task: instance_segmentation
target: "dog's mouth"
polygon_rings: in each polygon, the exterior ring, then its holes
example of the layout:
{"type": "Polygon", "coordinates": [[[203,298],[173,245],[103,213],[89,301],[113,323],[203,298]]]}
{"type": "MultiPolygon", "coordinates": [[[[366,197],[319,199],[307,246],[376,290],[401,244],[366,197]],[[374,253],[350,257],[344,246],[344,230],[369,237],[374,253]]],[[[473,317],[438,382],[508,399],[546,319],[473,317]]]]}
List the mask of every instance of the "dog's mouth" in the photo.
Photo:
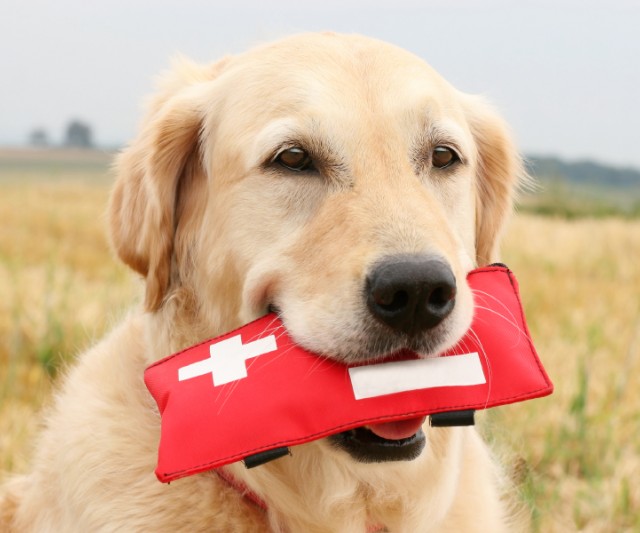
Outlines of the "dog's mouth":
{"type": "MultiPolygon", "coordinates": [[[[331,445],[345,451],[356,461],[366,463],[415,460],[421,453],[426,445],[426,438],[422,426],[427,418],[423,416],[398,421],[367,425],[332,435],[327,438],[331,445]]],[[[408,348],[404,344],[399,351],[395,345],[390,351],[386,345],[383,353],[387,354],[397,352],[408,348]]],[[[270,303],[267,310],[281,316],[280,307],[270,303]]]]}
{"type": "Polygon", "coordinates": [[[426,417],[418,417],[405,420],[370,425],[343,432],[329,437],[331,444],[345,451],[354,459],[360,462],[367,463],[395,461],[408,461],[417,458],[425,447],[426,439],[422,427],[426,417]]]}

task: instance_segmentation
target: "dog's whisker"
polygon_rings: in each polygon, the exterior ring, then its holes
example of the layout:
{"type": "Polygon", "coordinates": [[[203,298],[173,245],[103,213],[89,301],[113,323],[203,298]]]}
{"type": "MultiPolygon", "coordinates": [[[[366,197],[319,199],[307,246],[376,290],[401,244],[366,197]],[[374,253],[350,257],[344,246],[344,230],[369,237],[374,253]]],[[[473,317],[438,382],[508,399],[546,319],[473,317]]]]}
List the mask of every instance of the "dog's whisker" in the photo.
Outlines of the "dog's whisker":
{"type": "MultiPolygon", "coordinates": [[[[532,340],[529,334],[517,324],[510,321],[502,315],[498,313],[493,312],[489,309],[482,309],[486,312],[489,312],[495,314],[509,324],[517,334],[517,337],[513,341],[513,346],[515,346],[520,342],[521,342],[523,338],[527,341],[531,342],[532,340]]],[[[484,323],[486,322],[477,321],[480,323],[484,323]]]]}
{"type": "Polygon", "coordinates": [[[478,295],[482,297],[485,297],[494,301],[510,315],[513,321],[513,322],[517,322],[517,319],[507,305],[498,298],[491,294],[486,292],[479,289],[472,289],[472,292],[474,295],[478,295]]]}
{"type": "Polygon", "coordinates": [[[271,320],[268,324],[266,324],[260,333],[256,333],[254,336],[249,339],[249,343],[250,342],[263,337],[272,329],[271,334],[277,335],[277,333],[281,330],[286,332],[284,326],[282,324],[274,328],[274,324],[278,322],[279,318],[276,314],[271,320]]]}
{"type": "Polygon", "coordinates": [[[473,337],[476,343],[480,349],[481,354],[486,363],[487,367],[487,386],[488,386],[486,399],[484,407],[487,408],[490,396],[491,398],[492,380],[493,375],[492,372],[491,362],[480,338],[476,332],[471,328],[468,333],[469,335],[473,337]]]}
{"type": "Polygon", "coordinates": [[[527,338],[529,338],[527,334],[523,329],[518,322],[516,317],[511,313],[509,311],[510,318],[499,312],[491,308],[476,304],[474,308],[480,309],[500,318],[510,325],[519,332],[519,333],[527,338]]]}
{"type": "Polygon", "coordinates": [[[340,364],[339,362],[327,357],[319,357],[310,368],[305,375],[305,379],[311,377],[324,363],[326,366],[327,362],[330,366],[334,366],[340,364]]]}

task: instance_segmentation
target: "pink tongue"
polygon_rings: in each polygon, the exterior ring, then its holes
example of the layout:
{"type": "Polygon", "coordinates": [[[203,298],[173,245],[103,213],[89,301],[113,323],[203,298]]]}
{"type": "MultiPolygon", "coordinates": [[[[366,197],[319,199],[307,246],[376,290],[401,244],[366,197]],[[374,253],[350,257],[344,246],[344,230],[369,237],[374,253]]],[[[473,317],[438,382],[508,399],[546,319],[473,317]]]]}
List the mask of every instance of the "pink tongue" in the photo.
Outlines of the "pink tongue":
{"type": "Polygon", "coordinates": [[[410,419],[379,424],[371,425],[367,426],[367,428],[379,437],[389,440],[398,440],[408,438],[412,436],[418,432],[424,422],[426,417],[419,417],[410,419]]]}

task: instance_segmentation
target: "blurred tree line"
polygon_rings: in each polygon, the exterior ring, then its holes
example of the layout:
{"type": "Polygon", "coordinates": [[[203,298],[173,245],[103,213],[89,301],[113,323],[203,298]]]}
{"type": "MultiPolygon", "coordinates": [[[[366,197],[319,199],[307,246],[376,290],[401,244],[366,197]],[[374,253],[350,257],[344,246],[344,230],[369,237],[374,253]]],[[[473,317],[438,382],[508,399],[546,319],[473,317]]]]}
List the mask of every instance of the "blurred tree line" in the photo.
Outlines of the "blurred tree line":
{"type": "Polygon", "coordinates": [[[539,157],[531,156],[527,158],[527,170],[535,179],[536,183],[534,189],[521,197],[520,204],[521,209],[541,214],[575,218],[587,216],[595,217],[613,216],[640,217],[640,171],[632,168],[623,168],[610,166],[590,161],[569,162],[555,157],[539,157]]]}
{"type": "MultiPolygon", "coordinates": [[[[92,128],[86,123],[76,119],[70,121],[66,127],[64,137],[60,146],[68,148],[72,148],[89,149],[94,147],[92,128]]],[[[44,128],[36,128],[29,134],[29,144],[34,147],[41,148],[50,147],[54,146],[47,132],[44,128]]]]}
{"type": "Polygon", "coordinates": [[[640,171],[633,168],[620,168],[589,161],[570,162],[554,157],[541,157],[531,156],[526,158],[527,169],[530,174],[542,180],[555,181],[561,181],[572,184],[599,186],[610,188],[630,188],[640,191],[640,171]]]}

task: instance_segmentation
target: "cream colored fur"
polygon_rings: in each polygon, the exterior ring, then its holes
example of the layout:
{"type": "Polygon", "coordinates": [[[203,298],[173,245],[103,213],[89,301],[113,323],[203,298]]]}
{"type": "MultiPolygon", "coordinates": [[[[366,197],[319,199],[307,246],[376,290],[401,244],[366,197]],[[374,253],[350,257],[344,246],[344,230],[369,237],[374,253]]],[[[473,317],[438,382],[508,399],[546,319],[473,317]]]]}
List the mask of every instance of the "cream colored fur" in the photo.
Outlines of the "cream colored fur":
{"type": "Polygon", "coordinates": [[[426,429],[427,447],[415,461],[374,464],[358,463],[323,440],[292,449],[293,455],[248,471],[238,463],[228,468],[269,504],[266,515],[210,472],[163,485],[153,476],[161,421],[142,380],[144,366],[188,345],[230,329],[264,313],[268,304],[277,305],[292,336],[306,346],[337,359],[352,360],[364,340],[361,286],[368,267],[379,258],[396,253],[436,253],[447,260],[458,279],[458,294],[448,334],[439,341],[443,348],[455,343],[470,324],[472,296],[464,281],[467,270],[495,259],[499,234],[510,208],[520,162],[503,123],[481,100],[456,91],[418,58],[390,45],[357,36],[318,34],[292,37],[204,67],[180,60],[152,100],[138,138],[119,156],[110,212],[112,240],[119,257],[146,279],[145,309],[134,313],[93,349],[82,355],[62,383],[39,440],[31,472],[10,481],[0,496],[0,530],[20,532],[214,532],[363,533],[369,524],[380,523],[393,533],[456,531],[500,532],[508,529],[508,514],[501,497],[501,475],[486,447],[472,428],[426,429]],[[321,172],[294,176],[271,161],[279,148],[300,144],[312,148],[321,172]],[[438,171],[429,165],[430,149],[441,142],[455,145],[464,160],[451,171],[438,171]]]}

